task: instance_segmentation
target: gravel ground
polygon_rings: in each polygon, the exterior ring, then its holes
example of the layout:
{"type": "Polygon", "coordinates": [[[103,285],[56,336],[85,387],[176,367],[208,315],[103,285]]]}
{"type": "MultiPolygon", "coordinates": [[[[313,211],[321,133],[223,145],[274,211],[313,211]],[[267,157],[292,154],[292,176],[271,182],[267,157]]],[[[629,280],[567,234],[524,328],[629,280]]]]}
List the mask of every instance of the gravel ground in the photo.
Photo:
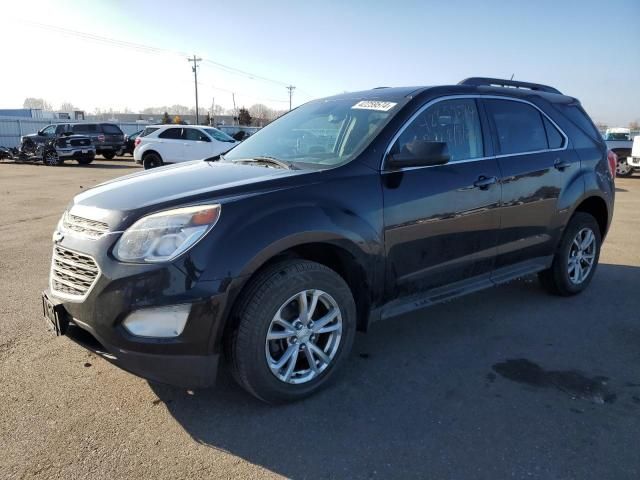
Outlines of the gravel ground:
{"type": "Polygon", "coordinates": [[[374,478],[491,479],[518,478],[565,479],[640,479],[640,302],[638,294],[640,278],[640,176],[618,180],[615,220],[603,250],[600,267],[589,290],[581,296],[565,299],[546,295],[531,277],[398,319],[375,325],[369,334],[358,336],[352,357],[341,379],[329,389],[301,403],[276,408],[263,405],[236,387],[223,367],[216,389],[191,392],[149,383],[124,372],[65,339],[49,336],[42,320],[39,293],[47,284],[52,232],[64,208],[74,194],[91,185],[139,169],[129,158],[117,161],[98,161],[88,167],[68,166],[57,168],[12,163],[0,163],[0,190],[4,204],[0,212],[0,281],[4,311],[0,323],[0,478],[91,479],[140,478],[374,478]]]}

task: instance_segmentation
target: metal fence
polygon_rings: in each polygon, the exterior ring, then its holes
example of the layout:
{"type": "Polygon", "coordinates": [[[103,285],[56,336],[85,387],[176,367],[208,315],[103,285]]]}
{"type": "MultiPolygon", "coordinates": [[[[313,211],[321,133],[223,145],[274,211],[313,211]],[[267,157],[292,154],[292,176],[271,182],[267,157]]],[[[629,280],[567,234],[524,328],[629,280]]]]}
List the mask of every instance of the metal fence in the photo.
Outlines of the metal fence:
{"type": "MultiPolygon", "coordinates": [[[[10,117],[0,117],[0,146],[9,147],[17,147],[20,143],[20,137],[29,134],[34,133],[48,125],[55,123],[69,123],[69,120],[41,119],[10,117]]],[[[134,122],[119,122],[107,122],[118,125],[125,134],[131,134],[144,128],[146,124],[142,124],[134,122]]],[[[88,124],[93,122],[84,122],[88,124]]]]}

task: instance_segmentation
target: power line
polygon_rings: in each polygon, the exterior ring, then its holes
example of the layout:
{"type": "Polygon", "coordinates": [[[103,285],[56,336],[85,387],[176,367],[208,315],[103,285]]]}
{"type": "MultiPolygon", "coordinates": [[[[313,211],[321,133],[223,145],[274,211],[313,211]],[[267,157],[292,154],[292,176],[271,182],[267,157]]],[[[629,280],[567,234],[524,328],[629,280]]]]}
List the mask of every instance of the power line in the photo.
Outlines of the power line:
{"type": "MultiPolygon", "coordinates": [[[[32,26],[82,38],[87,40],[123,48],[127,48],[145,53],[156,54],[167,54],[183,56],[189,56],[187,52],[178,51],[132,42],[120,40],[71,29],[60,27],[27,20],[19,19],[18,21],[32,26]]],[[[221,63],[211,59],[203,58],[202,61],[234,74],[248,77],[249,79],[260,80],[283,86],[287,86],[287,83],[221,63]]]]}

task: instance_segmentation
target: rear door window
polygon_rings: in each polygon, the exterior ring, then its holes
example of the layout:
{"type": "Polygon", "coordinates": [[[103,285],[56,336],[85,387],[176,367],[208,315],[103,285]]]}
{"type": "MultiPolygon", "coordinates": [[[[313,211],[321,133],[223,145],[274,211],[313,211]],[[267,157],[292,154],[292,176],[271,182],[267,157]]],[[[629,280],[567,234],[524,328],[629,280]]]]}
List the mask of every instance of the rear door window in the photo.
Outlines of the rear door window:
{"type": "Polygon", "coordinates": [[[480,158],[484,156],[481,126],[475,101],[471,99],[453,99],[436,103],[417,116],[401,133],[393,148],[393,152],[407,152],[412,153],[412,146],[415,141],[446,142],[451,162],[480,158]]]}
{"type": "Polygon", "coordinates": [[[522,102],[507,100],[485,100],[486,111],[493,120],[495,126],[499,149],[502,155],[534,152],[548,149],[547,136],[543,123],[542,116],[538,110],[532,106],[522,102]]]}
{"type": "Polygon", "coordinates": [[[182,138],[182,128],[169,128],[159,134],[158,136],[159,138],[168,139],[176,139],[178,140],[182,138]]]}
{"type": "Polygon", "coordinates": [[[98,129],[96,124],[77,124],[72,126],[72,131],[75,133],[97,133],[98,129]]]}

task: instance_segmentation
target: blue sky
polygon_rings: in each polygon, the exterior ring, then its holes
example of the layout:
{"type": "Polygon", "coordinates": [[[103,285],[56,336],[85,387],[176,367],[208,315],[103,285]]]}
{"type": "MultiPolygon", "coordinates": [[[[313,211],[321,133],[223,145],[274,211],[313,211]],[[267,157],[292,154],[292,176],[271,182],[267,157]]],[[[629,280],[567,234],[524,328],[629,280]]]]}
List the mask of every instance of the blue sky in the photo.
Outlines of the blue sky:
{"type": "Polygon", "coordinates": [[[209,106],[212,100],[229,108],[233,91],[239,104],[263,103],[276,108],[287,107],[286,83],[295,85],[294,104],[336,93],[380,86],[421,85],[456,83],[467,76],[494,76],[548,83],[581,100],[594,120],[623,125],[640,117],[640,0],[618,1],[437,1],[245,1],[238,2],[186,1],[170,3],[146,1],[43,2],[26,0],[5,5],[9,18],[27,18],[31,21],[161,48],[163,52],[153,53],[97,42],[33,25],[9,21],[9,29],[23,39],[13,47],[0,50],[0,64],[20,63],[26,57],[39,57],[35,50],[80,52],[89,57],[88,71],[53,79],[60,64],[50,59],[42,60],[52,76],[35,77],[22,70],[3,82],[0,107],[20,106],[25,96],[45,96],[54,104],[69,100],[85,109],[130,107],[134,110],[154,105],[193,104],[192,75],[186,59],[177,52],[193,52],[212,60],[275,80],[271,82],[234,73],[203,62],[200,72],[201,105],[209,106]]]}

